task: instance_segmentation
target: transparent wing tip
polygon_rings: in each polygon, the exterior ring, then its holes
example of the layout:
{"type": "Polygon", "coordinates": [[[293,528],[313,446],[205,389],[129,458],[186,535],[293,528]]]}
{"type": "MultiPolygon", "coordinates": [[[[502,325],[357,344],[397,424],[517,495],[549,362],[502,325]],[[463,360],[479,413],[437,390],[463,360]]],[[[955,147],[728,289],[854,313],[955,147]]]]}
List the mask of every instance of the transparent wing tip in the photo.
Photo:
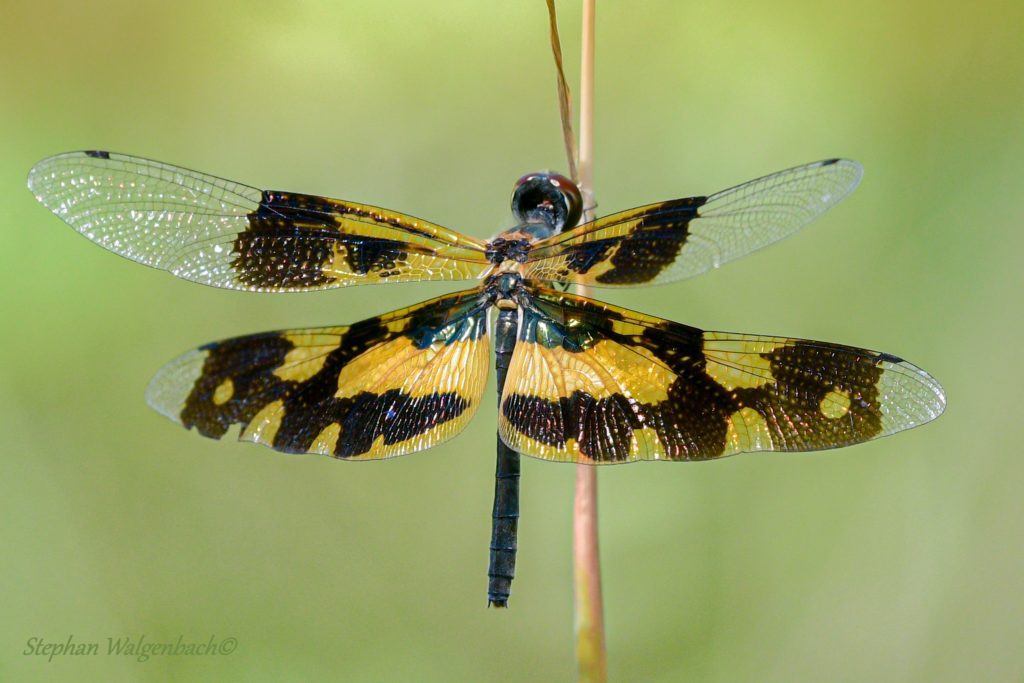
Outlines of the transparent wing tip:
{"type": "Polygon", "coordinates": [[[837,202],[853,191],[860,183],[864,174],[864,166],[855,160],[840,158],[833,158],[818,163],[823,167],[834,167],[839,183],[844,188],[832,201],[837,202]]]}
{"type": "Polygon", "coordinates": [[[50,156],[43,159],[36,163],[30,170],[27,177],[27,183],[30,189],[40,180],[52,174],[52,168],[68,160],[86,158],[111,160],[113,153],[99,150],[81,150],[79,151],[65,152],[50,156]]]}
{"type": "Polygon", "coordinates": [[[145,390],[145,400],[150,407],[176,423],[181,423],[181,415],[186,400],[202,372],[209,351],[198,349],[184,354],[163,366],[150,381],[145,390]]]}
{"type": "Polygon", "coordinates": [[[38,201],[46,205],[45,197],[42,192],[47,180],[52,180],[54,177],[52,166],[54,161],[60,158],[60,156],[52,156],[39,161],[29,170],[26,180],[27,187],[33,194],[38,201]]]}
{"type": "Polygon", "coordinates": [[[880,364],[885,371],[880,380],[878,387],[885,433],[894,433],[928,423],[940,417],[946,409],[947,401],[945,392],[939,381],[924,370],[907,361],[893,357],[883,359],[880,364]]]}

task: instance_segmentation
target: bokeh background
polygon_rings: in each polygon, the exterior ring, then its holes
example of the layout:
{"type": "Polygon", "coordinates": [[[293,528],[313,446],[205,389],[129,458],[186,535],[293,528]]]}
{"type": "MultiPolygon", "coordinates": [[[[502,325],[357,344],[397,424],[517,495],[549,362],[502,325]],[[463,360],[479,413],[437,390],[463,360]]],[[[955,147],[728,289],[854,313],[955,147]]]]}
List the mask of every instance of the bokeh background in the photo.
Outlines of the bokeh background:
{"type": "MultiPolygon", "coordinates": [[[[295,456],[189,434],[146,408],[141,393],[152,372],[179,352],[206,341],[265,329],[353,322],[459,286],[412,284],[301,295],[254,295],[204,288],[118,258],[82,239],[34,201],[23,182],[33,162],[60,151],[97,147],[148,156],[261,186],[331,195],[394,208],[484,237],[508,225],[510,184],[527,170],[564,169],[544,2],[6,2],[0,20],[0,180],[5,206],[0,233],[0,515],[0,680],[565,681],[574,677],[570,544],[572,467],[530,460],[524,463],[520,564],[509,611],[484,608],[495,411],[487,405],[463,436],[430,452],[371,465],[295,456]],[[161,641],[237,638],[234,654],[214,657],[42,657],[23,654],[31,637],[61,642],[130,637],[161,641]]],[[[1010,0],[973,5],[928,1],[678,3],[667,1],[599,6],[596,120],[596,186],[600,214],[662,199],[714,191],[798,163],[842,154],[867,167],[861,188],[827,217],[786,243],[690,282],[646,290],[597,292],[614,303],[707,328],[801,336],[868,346],[904,356],[940,377],[950,395],[947,415],[925,428],[874,443],[820,454],[760,454],[703,464],[614,466],[599,473],[609,667],[614,681],[1020,681],[1024,675],[1024,476],[1020,411],[1024,218],[1024,4],[1010,0]]],[[[578,81],[579,7],[559,3],[570,81],[578,81]]]]}

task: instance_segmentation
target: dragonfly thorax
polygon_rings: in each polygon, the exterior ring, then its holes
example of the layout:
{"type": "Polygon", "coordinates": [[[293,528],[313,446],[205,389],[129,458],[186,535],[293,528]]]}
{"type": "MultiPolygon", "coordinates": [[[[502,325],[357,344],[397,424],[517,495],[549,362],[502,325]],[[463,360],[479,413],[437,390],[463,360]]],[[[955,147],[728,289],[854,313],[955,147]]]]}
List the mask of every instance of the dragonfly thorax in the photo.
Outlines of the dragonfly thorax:
{"type": "Polygon", "coordinates": [[[523,230],[525,226],[521,226],[501,233],[488,243],[486,254],[490,262],[500,265],[506,262],[522,263],[526,261],[532,243],[536,238],[532,236],[530,232],[523,230]]]}
{"type": "Polygon", "coordinates": [[[490,294],[491,300],[498,308],[515,308],[519,294],[523,287],[523,278],[518,272],[505,272],[488,276],[483,288],[490,294]]]}

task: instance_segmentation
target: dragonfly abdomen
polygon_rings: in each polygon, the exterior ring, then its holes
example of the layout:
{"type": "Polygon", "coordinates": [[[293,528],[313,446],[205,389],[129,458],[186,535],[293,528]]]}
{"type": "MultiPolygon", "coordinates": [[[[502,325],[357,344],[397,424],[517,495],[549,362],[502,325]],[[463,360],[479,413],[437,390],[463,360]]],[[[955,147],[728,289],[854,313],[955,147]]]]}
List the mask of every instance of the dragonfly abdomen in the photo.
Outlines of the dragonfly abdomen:
{"type": "MultiPolygon", "coordinates": [[[[494,504],[492,515],[492,537],[490,547],[488,606],[506,607],[515,571],[519,509],[520,455],[504,443],[499,435],[497,439],[497,455],[494,504]]],[[[499,410],[507,373],[516,341],[518,317],[518,310],[514,308],[500,308],[495,326],[495,341],[497,388],[499,410]]]]}

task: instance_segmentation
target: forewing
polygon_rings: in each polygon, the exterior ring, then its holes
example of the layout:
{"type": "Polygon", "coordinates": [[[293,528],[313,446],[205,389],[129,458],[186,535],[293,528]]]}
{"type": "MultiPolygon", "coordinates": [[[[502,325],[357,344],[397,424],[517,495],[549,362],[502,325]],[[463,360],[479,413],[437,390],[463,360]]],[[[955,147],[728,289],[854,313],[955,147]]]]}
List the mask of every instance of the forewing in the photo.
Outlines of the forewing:
{"type": "Polygon", "coordinates": [[[668,282],[691,277],[757,250],[790,235],[839,202],[857,186],[863,170],[857,162],[834,158],[778,172],[706,197],[695,197],[652,204],[607,216],[537,243],[530,252],[525,269],[525,277],[545,281],[571,282],[597,286],[629,286],[668,282]]]}
{"type": "Polygon", "coordinates": [[[110,251],[185,279],[217,287],[255,291],[302,291],[371,283],[423,280],[477,279],[489,267],[483,243],[437,225],[380,208],[316,196],[259,189],[155,161],[108,152],[64,153],[41,161],[29,172],[28,185],[39,201],[79,232],[110,251]]]}
{"type": "Polygon", "coordinates": [[[569,294],[538,288],[523,302],[520,329],[501,402],[499,431],[506,444],[520,452],[545,459],[592,463],[614,463],[641,460],[705,460],[749,451],[807,451],[851,445],[907,429],[935,419],[945,409],[945,394],[936,380],[919,368],[893,355],[842,345],[797,339],[704,331],[569,294]]]}
{"type": "Polygon", "coordinates": [[[421,450],[449,439],[463,429],[477,408],[486,382],[489,354],[486,333],[486,312],[490,303],[477,289],[438,298],[349,326],[292,330],[252,335],[211,343],[174,360],[161,369],[147,388],[147,403],[167,417],[208,437],[221,439],[233,425],[240,425],[239,440],[257,442],[287,453],[319,453],[347,459],[380,459],[421,450]]]}

